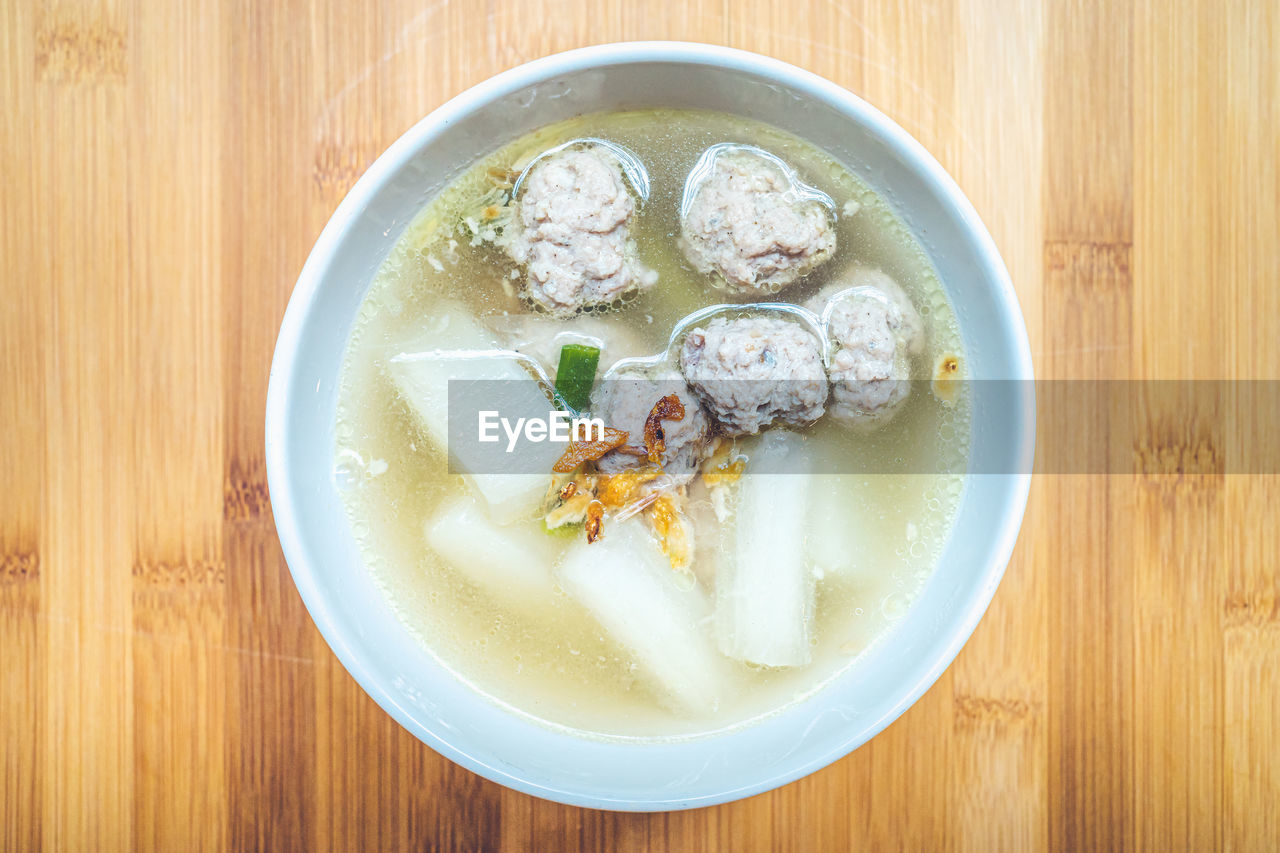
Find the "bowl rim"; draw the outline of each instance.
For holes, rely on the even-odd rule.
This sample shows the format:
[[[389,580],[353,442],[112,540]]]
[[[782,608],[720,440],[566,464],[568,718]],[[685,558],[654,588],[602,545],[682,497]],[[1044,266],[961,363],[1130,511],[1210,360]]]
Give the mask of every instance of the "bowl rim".
[[[310,617],[341,664],[371,698],[396,721],[437,753],[493,782],[533,796],[575,806],[622,811],[659,811],[709,806],[745,798],[785,785],[833,763],[874,737],[914,704],[952,663],[987,610],[1012,555],[1024,516],[1030,488],[1035,432],[1034,369],[1022,310],[1002,257],[977,212],[951,176],[918,141],[886,115],[846,88],[790,63],[738,48],[683,41],[633,41],[601,44],[556,53],[507,69],[457,94],[411,126],[376,159],[349,190],[319,235],[300,273],[284,313],[271,364],[265,408],[265,464],[275,528],[289,570]],[[334,623],[310,567],[291,483],[287,421],[293,405],[293,381],[297,351],[324,275],[350,227],[390,178],[446,127],[489,102],[549,78],[590,69],[630,64],[677,64],[712,67],[764,77],[831,106],[878,134],[953,209],[998,291],[999,321],[1011,346],[1016,376],[1023,388],[1020,399],[1023,424],[1017,455],[1025,463],[1011,479],[1010,499],[989,551],[991,556],[976,583],[970,604],[939,655],[880,717],[854,737],[838,741],[813,760],[754,783],[690,799],[616,799],[549,787],[483,762],[423,726],[387,692]]]

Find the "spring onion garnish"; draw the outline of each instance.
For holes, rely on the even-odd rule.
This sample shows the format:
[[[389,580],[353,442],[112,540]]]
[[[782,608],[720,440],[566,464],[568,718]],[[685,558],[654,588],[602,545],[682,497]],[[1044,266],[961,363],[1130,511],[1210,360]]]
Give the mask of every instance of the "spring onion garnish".
[[[600,355],[600,349],[594,346],[579,344],[570,344],[562,347],[556,374],[555,385],[556,392],[570,408],[577,412],[583,412],[590,404],[590,396],[594,383]]]

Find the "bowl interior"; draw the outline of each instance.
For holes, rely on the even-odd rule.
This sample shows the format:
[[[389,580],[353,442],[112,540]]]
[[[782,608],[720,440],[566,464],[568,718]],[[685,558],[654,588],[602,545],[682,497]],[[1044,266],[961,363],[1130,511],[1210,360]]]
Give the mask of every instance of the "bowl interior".
[[[564,53],[508,72],[464,93],[410,130],[375,163],[335,213],[307,262],[289,305],[272,368],[267,417],[267,457],[272,500],[281,541],[300,593],[332,649],[365,690],[403,725],[442,754],[496,781],[536,795],[580,805],[621,809],[669,809],[722,802],[768,789],[817,769],[865,741],[907,708],[947,667],[985,609],[1007,561],[1025,505],[1033,427],[1029,382],[1012,383],[999,400],[975,386],[973,470],[999,472],[969,477],[954,531],[935,575],[889,639],[820,693],[756,724],[709,738],[667,743],[588,739],[548,728],[481,697],[435,661],[401,625],[364,569],[331,478],[336,380],[356,310],[376,270],[406,225],[428,200],[479,156],[538,126],[594,110],[659,106],[723,110],[784,127],[832,153],[883,194],[925,246],[957,310],[972,376],[984,379],[1030,379],[1031,369],[1022,318],[1003,266],[976,213],[928,154],[883,116],[845,91],[798,69],[750,54],[698,45],[640,43]]]

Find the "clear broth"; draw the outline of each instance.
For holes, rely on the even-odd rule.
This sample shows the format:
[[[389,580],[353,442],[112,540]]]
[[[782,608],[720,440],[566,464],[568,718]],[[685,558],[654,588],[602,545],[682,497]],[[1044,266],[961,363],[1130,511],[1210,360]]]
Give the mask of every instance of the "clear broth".
[[[424,541],[423,524],[443,501],[468,491],[461,477],[448,474],[445,453],[429,441],[381,368],[389,344],[404,337],[445,298],[462,303],[481,319],[500,324],[529,311],[518,299],[511,260],[490,244],[473,245],[464,218],[491,187],[487,171],[519,165],[550,146],[581,137],[604,138],[629,148],[648,166],[652,189],[631,226],[643,260],[661,276],[654,289],[595,317],[624,326],[633,346],[653,354],[665,349],[671,328],[680,318],[709,304],[732,301],[687,265],[677,245],[679,197],[686,173],[707,145],[737,141],[773,151],[837,203],[839,248],[833,260],[771,299],[801,303],[851,262],[883,270],[903,286],[924,319],[928,345],[915,370],[926,371],[944,355],[962,353],[955,315],[924,252],[879,196],[827,154],[784,130],[713,112],[650,110],[589,115],[537,130],[479,161],[424,208],[394,246],[369,289],[347,348],[338,402],[336,457],[344,472],[344,502],[367,565],[403,622],[441,663],[493,700],[546,723],[598,736],[660,738],[693,736],[747,723],[812,693],[883,639],[915,599],[934,569],[953,522],[964,482],[961,474],[925,472],[959,471],[968,446],[968,401],[941,402],[918,385],[902,411],[883,429],[864,436],[824,419],[806,431],[818,470],[849,470],[848,459],[892,460],[904,474],[824,474],[814,479],[828,513],[843,531],[860,531],[856,573],[839,575],[821,570],[813,627],[813,662],[796,670],[771,670],[735,663],[736,697],[708,716],[691,717],[668,710],[623,649],[607,638],[590,614],[562,593],[546,612],[528,617],[506,611],[431,552]]]

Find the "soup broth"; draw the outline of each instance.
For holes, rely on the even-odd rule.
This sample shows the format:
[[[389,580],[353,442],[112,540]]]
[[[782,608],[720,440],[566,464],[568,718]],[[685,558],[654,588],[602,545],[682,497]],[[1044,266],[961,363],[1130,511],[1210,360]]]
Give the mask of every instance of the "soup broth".
[[[923,321],[925,346],[912,359],[913,376],[929,376],[940,361],[964,362],[955,315],[921,247],[876,193],[823,151],[779,129],[721,113],[650,110],[588,115],[540,129],[479,160],[425,207],[400,237],[369,288],[347,347],[337,407],[335,476],[366,564],[403,623],[441,663],[492,700],[545,723],[600,737],[680,738],[746,724],[805,697],[885,641],[934,571],[961,497],[969,433],[969,401],[930,393],[928,383],[917,383],[893,419],[875,430],[855,430],[827,418],[795,431],[810,464],[801,489],[807,507],[800,536],[814,600],[805,622],[810,661],[800,666],[765,666],[722,655],[713,663],[725,686],[705,708],[674,702],[661,678],[653,678],[646,658],[560,584],[562,564],[584,541],[581,525],[548,531],[542,517],[511,522],[520,542],[544,541],[533,548],[558,580],[550,595],[530,606],[512,606],[428,544],[431,522],[449,507],[483,514],[484,508],[464,476],[449,472],[448,456],[387,372],[388,356],[446,311],[462,311],[498,335],[553,327],[560,320],[533,313],[519,292],[523,272],[493,240],[484,212],[503,201],[501,182],[547,149],[574,139],[606,140],[632,152],[648,171],[649,197],[637,205],[630,232],[640,261],[658,275],[654,287],[585,317],[622,344],[602,351],[600,372],[622,355],[662,353],[682,318],[711,304],[752,301],[717,289],[687,262],[679,244],[681,196],[686,177],[707,147],[726,142],[754,146],[774,154],[834,203],[835,254],[803,278],[767,299],[802,304],[852,264],[881,271],[900,284]],[[689,580],[711,604],[691,630],[715,636],[716,560],[731,520],[720,525],[703,491],[690,486],[688,512],[696,534]],[[641,517],[620,521],[605,515],[599,548],[628,524],[649,535]],[[745,451],[749,479],[753,436],[723,441]]]

